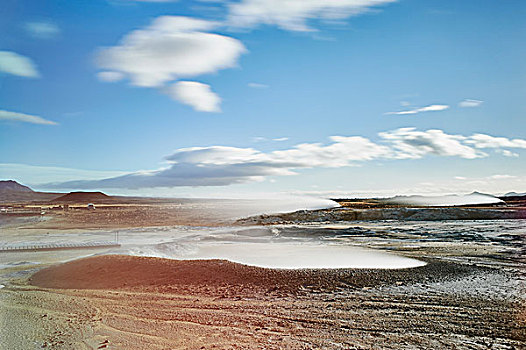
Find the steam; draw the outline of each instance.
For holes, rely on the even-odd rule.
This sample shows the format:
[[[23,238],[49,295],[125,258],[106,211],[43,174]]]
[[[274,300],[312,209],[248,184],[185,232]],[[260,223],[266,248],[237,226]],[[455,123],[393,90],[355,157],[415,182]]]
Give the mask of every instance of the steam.
[[[282,194],[284,195],[273,195],[266,197],[262,196],[258,199],[252,199],[243,203],[244,209],[255,213],[250,215],[277,213],[282,213],[293,212],[301,210],[313,210],[333,208],[339,206],[339,204],[333,200],[308,196],[300,196],[288,195]]]
[[[181,259],[223,259],[247,265],[269,268],[288,269],[315,268],[364,268],[393,269],[417,267],[426,265],[426,263],[418,260],[378,251],[349,246],[318,244],[313,244],[281,243],[234,243],[201,245],[195,253],[179,257]]]
[[[432,196],[410,196],[406,197],[402,196],[398,196],[384,200],[385,203],[392,204],[420,206],[450,206],[473,205],[486,204],[505,203],[501,199],[487,194],[477,193],[476,192],[466,195],[454,195]]]

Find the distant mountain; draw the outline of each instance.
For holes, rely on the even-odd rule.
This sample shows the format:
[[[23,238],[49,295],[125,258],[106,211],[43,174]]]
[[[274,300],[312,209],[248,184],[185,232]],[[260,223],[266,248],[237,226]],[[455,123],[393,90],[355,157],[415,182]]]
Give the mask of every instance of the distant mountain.
[[[13,180],[4,180],[0,182],[0,203],[16,203],[42,201],[48,201],[53,199],[62,194],[60,193],[54,193],[38,192],[34,191],[30,188],[19,183]]]
[[[110,202],[114,201],[114,198],[105,194],[101,192],[71,192],[53,200],[53,202],[70,203],[99,203]]]
[[[16,181],[11,180],[0,181],[0,204],[5,205],[13,205],[26,204],[30,203],[34,205],[49,205],[53,203],[60,204],[80,204],[85,205],[89,203],[99,204],[106,203],[168,203],[173,201],[173,199],[167,198],[162,199],[156,198],[131,197],[119,196],[110,196],[100,192],[74,192],[66,193],[40,192],[32,190],[30,187],[22,185]]]
[[[5,192],[34,192],[32,189],[17,182],[13,180],[0,180],[0,193]]]
[[[509,192],[504,195],[500,196],[499,198],[503,200],[509,205],[514,206],[518,206],[522,207],[526,206],[526,193]]]
[[[513,192],[509,192],[499,197],[519,197],[526,196],[526,192],[521,193]]]

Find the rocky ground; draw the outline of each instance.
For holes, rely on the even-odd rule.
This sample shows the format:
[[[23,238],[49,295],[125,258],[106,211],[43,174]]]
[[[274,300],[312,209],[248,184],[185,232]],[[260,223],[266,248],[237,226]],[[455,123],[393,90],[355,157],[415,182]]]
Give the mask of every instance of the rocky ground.
[[[302,210],[290,213],[256,215],[251,217],[239,219],[236,223],[240,225],[265,225],[292,224],[316,222],[335,222],[391,220],[418,221],[472,220],[526,219],[526,209],[522,208],[503,207],[501,208],[470,208],[448,207],[426,208],[407,208],[403,207],[393,208],[357,208],[342,207],[338,208],[315,210]]]

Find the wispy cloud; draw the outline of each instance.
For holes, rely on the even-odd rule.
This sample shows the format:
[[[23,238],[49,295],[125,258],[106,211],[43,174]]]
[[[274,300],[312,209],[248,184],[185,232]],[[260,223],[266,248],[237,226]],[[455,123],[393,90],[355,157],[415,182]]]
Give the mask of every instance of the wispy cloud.
[[[521,148],[526,149],[526,140],[522,139],[511,139],[503,137],[495,137],[490,135],[482,134],[477,133],[471,136],[466,142],[467,144],[472,145],[477,148]]]
[[[264,89],[269,87],[268,85],[259,83],[251,82],[252,83],[248,83],[247,85],[252,88],[260,89]]]
[[[447,105],[438,104],[434,104],[428,106],[415,108],[407,110],[395,112],[388,112],[384,114],[391,115],[411,115],[420,113],[424,112],[437,111],[442,111],[447,109],[450,107]]]
[[[0,121],[11,121],[31,123],[36,124],[53,125],[57,125],[57,123],[53,121],[48,120],[38,116],[20,113],[2,110],[0,110]]]
[[[76,181],[59,184],[54,186],[72,188],[130,188],[192,186],[222,186],[263,180],[268,176],[286,176],[295,175],[299,169],[320,168],[335,168],[355,166],[367,161],[387,159],[418,159],[431,155],[445,157],[457,157],[467,159],[487,157],[487,153],[483,152],[478,148],[487,148],[485,144],[479,142],[479,134],[468,136],[449,134],[441,130],[430,130],[420,131],[413,128],[404,128],[378,133],[379,140],[375,142],[360,136],[331,136],[329,144],[315,143],[307,143],[299,144],[287,149],[264,152],[251,148],[220,146],[181,148],[165,158],[169,165],[161,169],[131,173],[121,176],[95,181]],[[526,140],[510,140],[504,147],[524,148],[519,141],[526,142]]]
[[[0,51],[0,71],[8,74],[30,78],[38,78],[40,75],[38,71],[36,66],[30,58],[21,55],[14,52],[8,51]]]
[[[220,25],[216,22],[208,21],[186,17],[170,16],[157,17],[148,27],[133,31],[126,35],[117,46],[110,47],[101,49],[97,56],[97,64],[102,71],[98,75],[101,80],[108,81],[117,81],[128,77],[132,85],[144,87],[162,88],[168,83],[185,78],[194,77],[228,68],[235,67],[239,58],[246,50],[243,44],[238,40],[231,37],[209,32]]]
[[[40,39],[50,39],[54,38],[60,34],[60,28],[56,24],[49,21],[37,21],[33,22],[26,22],[24,27],[28,34],[35,38]]]
[[[252,140],[254,142],[266,142],[270,141],[277,142],[281,142],[289,140],[289,138],[287,137],[271,138],[263,137],[257,136],[259,137],[253,137]]]
[[[497,149],[496,152],[501,154],[506,157],[519,157],[519,154],[511,151],[510,150],[502,149]]]
[[[395,0],[289,0],[285,1],[281,0],[244,0],[229,4],[229,12],[227,21],[231,26],[247,28],[248,27],[255,27],[262,24],[276,26],[282,29],[293,31],[312,31],[316,30],[309,25],[309,21],[318,20],[332,21],[345,19],[368,11],[372,8],[394,2]]]
[[[211,89],[209,85],[192,81],[178,81],[166,90],[171,97],[183,103],[193,107],[195,110],[205,112],[220,112],[221,110],[220,106],[221,98],[215,93]]]
[[[513,175],[503,174],[496,174],[488,177],[488,179],[513,179],[517,177]]]
[[[472,99],[465,99],[459,103],[459,107],[466,108],[471,108],[478,107],[483,104],[484,101]]]

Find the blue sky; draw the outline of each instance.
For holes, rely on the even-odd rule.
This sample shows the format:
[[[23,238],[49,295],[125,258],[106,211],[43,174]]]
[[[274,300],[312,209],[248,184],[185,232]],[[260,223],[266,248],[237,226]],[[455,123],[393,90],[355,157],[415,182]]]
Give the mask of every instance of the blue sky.
[[[525,191],[526,101],[526,4],[522,1],[421,1],[411,0],[279,1],[275,0],[201,1],[6,1],[0,7],[0,177],[15,179],[40,189],[101,189],[111,193],[187,196],[236,196],[274,192],[311,193],[317,195],[386,195],[398,193],[489,192]]]

